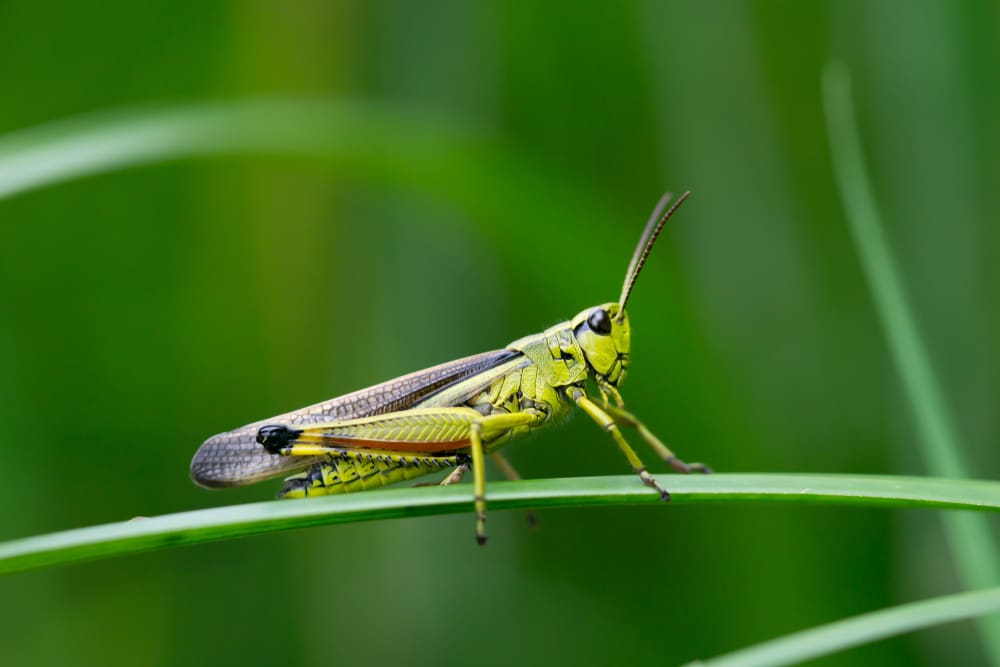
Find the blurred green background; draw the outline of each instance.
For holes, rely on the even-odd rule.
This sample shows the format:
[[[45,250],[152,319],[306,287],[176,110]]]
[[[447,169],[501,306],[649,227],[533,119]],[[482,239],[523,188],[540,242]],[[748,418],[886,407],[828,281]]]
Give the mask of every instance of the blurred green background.
[[[1000,4],[987,1],[685,2],[561,3],[170,2],[44,3],[0,1],[0,133],[87,113],[290,96],[348,102],[360,118],[380,119],[367,135],[347,134],[341,158],[270,152],[165,162],[38,189],[0,202],[0,540],[132,517],[270,498],[279,483],[211,493],[189,482],[187,464],[201,440],[214,433],[449,359],[497,347],[614,297],[647,213],[665,188],[694,192],[658,246],[632,298],[633,370],[623,392],[632,408],[684,456],[730,471],[923,474],[912,427],[834,187],[821,105],[820,76],[826,62],[843,61],[852,71],[867,155],[894,250],[977,476],[997,478],[1000,238],[994,212],[1000,205]],[[489,547],[476,547],[469,515],[330,527],[15,575],[0,579],[0,660],[7,665],[344,664],[669,664],[712,655],[836,618],[959,589],[934,512],[753,505],[546,511],[533,532],[518,513],[493,513]],[[625,460],[593,425],[582,419],[506,450],[525,477],[626,473]],[[821,664],[976,665],[985,660],[971,626],[956,624],[822,659]]]

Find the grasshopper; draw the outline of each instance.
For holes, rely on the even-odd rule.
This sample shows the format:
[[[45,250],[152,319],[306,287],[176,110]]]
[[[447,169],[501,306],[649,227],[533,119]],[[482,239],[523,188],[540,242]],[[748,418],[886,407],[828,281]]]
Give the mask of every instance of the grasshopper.
[[[664,224],[690,193],[686,192],[664,213],[672,195],[665,194],[654,209],[631,259],[618,301],[584,309],[576,317],[510,343],[504,349],[475,355],[422,370],[315,405],[216,435],[204,442],[191,461],[191,479],[205,487],[240,486],[291,472],[278,496],[286,498],[336,494],[371,489],[449,469],[440,485],[457,484],[471,468],[474,482],[475,536],[480,545],[486,542],[485,456],[489,454],[508,478],[520,478],[497,450],[505,443],[534,430],[566,419],[577,405],[610,435],[642,482],[657,491],[664,502],[670,498],[620,432],[620,427],[633,428],[675,471],[710,473],[707,465],[682,461],[625,407],[618,389],[627,374],[630,356],[630,327],[625,308],[633,287]],[[600,397],[588,392],[588,378]]]

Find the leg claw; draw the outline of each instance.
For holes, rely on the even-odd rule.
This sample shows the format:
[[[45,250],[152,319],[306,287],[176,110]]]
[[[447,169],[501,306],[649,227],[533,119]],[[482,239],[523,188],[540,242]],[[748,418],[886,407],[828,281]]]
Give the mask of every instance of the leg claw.
[[[658,483],[654,477],[644,470],[642,470],[639,475],[640,478],[645,485],[654,489],[659,493],[661,501],[665,502],[669,502],[671,498],[670,493]]]
[[[702,463],[687,463],[683,461],[675,456],[666,459],[666,462],[678,472],[686,474],[698,473],[705,474],[710,474],[714,471],[710,467]]]

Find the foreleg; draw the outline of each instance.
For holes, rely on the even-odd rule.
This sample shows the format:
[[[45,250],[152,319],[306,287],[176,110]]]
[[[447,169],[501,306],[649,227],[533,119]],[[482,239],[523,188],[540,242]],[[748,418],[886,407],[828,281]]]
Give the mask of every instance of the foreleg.
[[[636,429],[640,435],[654,450],[661,458],[677,471],[685,474],[696,473],[711,474],[713,469],[702,463],[687,463],[682,460],[666,446],[636,417],[622,408],[608,405],[604,408],[615,420],[618,424]]]
[[[660,495],[661,500],[670,501],[670,495],[647,470],[645,465],[628,443],[620,431],[613,417],[588,397],[581,388],[573,386],[566,391],[570,398],[607,432],[611,435],[629,462],[633,470],[637,474],[644,484],[656,490]]]

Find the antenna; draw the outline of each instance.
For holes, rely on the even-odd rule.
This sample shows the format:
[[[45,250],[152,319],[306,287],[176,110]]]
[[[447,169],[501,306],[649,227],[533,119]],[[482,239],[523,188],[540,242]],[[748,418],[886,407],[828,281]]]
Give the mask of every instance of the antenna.
[[[625,307],[631,291],[661,230],[667,221],[681,204],[689,197],[691,191],[685,191],[665,213],[662,212],[672,197],[672,193],[668,192],[661,197],[648,221],[630,262],[619,301],[621,307],[617,318],[619,321],[624,317]]]

